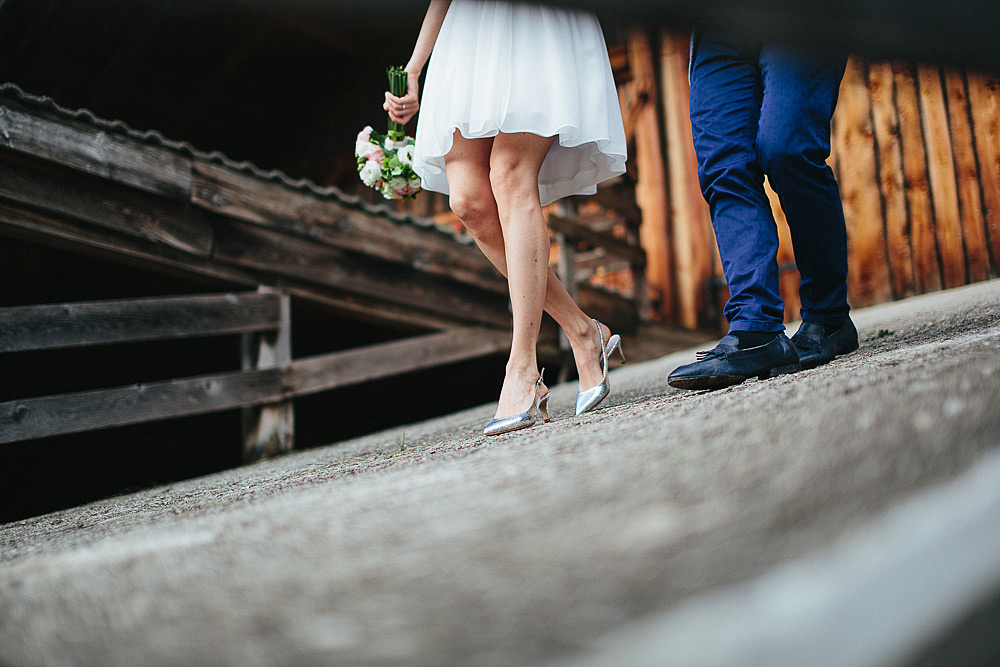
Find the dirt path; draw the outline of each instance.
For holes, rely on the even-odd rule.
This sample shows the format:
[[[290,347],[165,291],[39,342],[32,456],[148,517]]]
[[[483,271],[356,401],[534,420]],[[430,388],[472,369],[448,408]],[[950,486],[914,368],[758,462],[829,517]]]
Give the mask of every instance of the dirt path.
[[[684,392],[665,385],[669,370],[694,358],[691,350],[613,371],[613,394],[602,409],[581,417],[572,416],[573,385],[553,388],[551,423],[489,440],[478,434],[493,410],[488,406],[255,465],[0,527],[0,664],[149,665],[520,665],[591,655],[598,638],[737,582],[748,582],[790,561],[835,548],[846,534],[876,522],[889,507],[973,468],[1000,443],[1000,280],[856,312],[862,349],[819,369],[713,392]]]

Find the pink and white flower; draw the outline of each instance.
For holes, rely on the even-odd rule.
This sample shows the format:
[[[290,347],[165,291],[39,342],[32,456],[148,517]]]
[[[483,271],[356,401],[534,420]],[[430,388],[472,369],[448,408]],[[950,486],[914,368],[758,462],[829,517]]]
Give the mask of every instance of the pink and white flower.
[[[363,183],[369,187],[377,187],[378,182],[382,179],[383,175],[382,169],[378,162],[374,160],[367,160],[360,170],[360,176]]]

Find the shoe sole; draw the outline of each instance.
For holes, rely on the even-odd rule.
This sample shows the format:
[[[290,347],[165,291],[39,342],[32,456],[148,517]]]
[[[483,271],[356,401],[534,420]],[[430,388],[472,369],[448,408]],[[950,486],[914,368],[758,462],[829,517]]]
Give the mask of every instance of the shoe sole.
[[[801,364],[797,363],[767,369],[757,374],[733,376],[709,376],[668,379],[669,386],[682,389],[719,389],[739,384],[754,377],[763,380],[772,378],[780,375],[792,373],[802,370]]]
[[[491,436],[499,435],[529,428],[535,426],[536,422],[532,422],[512,427],[504,430],[491,432],[488,433],[484,432],[481,434],[488,437]],[[547,422],[548,420],[544,420]]]
[[[822,359],[802,365],[802,370],[808,370],[813,369],[831,362],[838,356],[846,355],[859,349],[859,342],[853,342],[844,349],[836,353],[831,357],[827,359]]]
[[[802,365],[798,362],[795,363],[772,368],[760,373],[757,377],[762,380],[768,379],[780,375],[794,373],[802,370]]]

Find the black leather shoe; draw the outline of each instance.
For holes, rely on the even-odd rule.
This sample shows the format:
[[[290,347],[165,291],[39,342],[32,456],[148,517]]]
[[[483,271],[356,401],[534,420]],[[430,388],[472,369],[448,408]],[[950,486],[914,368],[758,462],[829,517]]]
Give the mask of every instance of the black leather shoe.
[[[775,339],[767,344],[742,350],[738,349],[738,339],[731,335],[726,335],[713,350],[698,353],[698,361],[677,368],[668,377],[668,384],[673,387],[685,389],[716,389],[738,384],[752,377],[763,379],[802,370],[794,344],[781,332]]]
[[[827,335],[824,326],[810,322],[803,322],[795,335],[791,339],[798,352],[801,364],[804,369],[809,369],[830,362],[836,356],[854,351],[859,348],[859,336],[854,324],[849,317],[840,328]]]

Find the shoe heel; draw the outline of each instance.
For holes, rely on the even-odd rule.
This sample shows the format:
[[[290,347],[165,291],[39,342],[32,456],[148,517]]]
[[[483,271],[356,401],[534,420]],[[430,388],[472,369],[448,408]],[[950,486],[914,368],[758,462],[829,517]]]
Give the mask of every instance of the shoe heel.
[[[768,370],[758,375],[758,379],[764,380],[778,376],[778,375],[794,373],[802,370],[801,364],[797,361],[796,363],[775,367]]]
[[[619,344],[616,348],[616,350],[622,364],[626,363],[626,359],[621,345]]]
[[[547,394],[545,397],[540,400],[538,406],[538,410],[541,414],[544,422],[548,422],[550,421],[547,410],[548,396]]]

